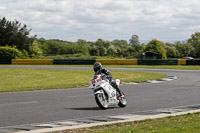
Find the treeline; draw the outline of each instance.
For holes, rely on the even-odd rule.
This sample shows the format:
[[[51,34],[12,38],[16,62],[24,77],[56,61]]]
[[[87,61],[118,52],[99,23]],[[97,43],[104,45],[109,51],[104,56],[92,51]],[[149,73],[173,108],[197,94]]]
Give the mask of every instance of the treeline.
[[[22,24],[16,20],[14,21],[7,21],[4,16],[0,21],[0,58],[140,58],[141,54],[148,51],[154,52],[158,53],[158,58],[162,59],[173,58],[180,58],[186,56],[190,56],[200,58],[200,32],[196,32],[187,40],[182,42],[168,43],[164,43],[155,39],[151,40],[146,44],[140,43],[138,35],[132,35],[129,41],[116,39],[112,41],[107,41],[102,39],[98,39],[94,42],[92,42],[80,39],[76,42],[72,42],[60,40],[50,39],[52,40],[46,40],[43,38],[36,38],[36,36],[30,36],[31,29],[27,29],[27,26]]]
[[[140,58],[141,54],[148,51],[154,52],[158,53],[158,58],[162,59],[173,58],[181,58],[185,56],[190,56],[198,58],[200,58],[200,32],[197,32],[191,35],[191,37],[187,41],[171,43],[164,43],[155,39],[154,39],[150,41],[146,44],[142,43],[139,42],[139,38],[137,35],[133,35],[131,39],[130,39],[128,43],[126,40],[119,40],[107,41],[100,39],[94,42],[87,42],[86,40],[82,40],[80,39],[76,42],[70,42],[58,40],[53,40],[37,39],[38,46],[43,50],[43,54],[47,56],[52,55],[75,55],[78,57],[90,57],[92,56],[98,58],[98,57],[117,58]]]

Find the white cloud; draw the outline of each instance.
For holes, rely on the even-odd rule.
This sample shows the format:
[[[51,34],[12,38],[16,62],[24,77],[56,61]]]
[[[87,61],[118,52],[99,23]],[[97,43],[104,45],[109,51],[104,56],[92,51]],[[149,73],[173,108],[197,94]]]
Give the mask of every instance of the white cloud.
[[[48,38],[56,38],[65,40],[74,41],[81,38],[90,41],[94,41],[99,38],[110,40],[121,39],[129,40],[132,34],[138,34],[141,40],[150,40],[154,38],[160,39],[161,41],[182,40],[189,38],[191,34],[197,31],[200,31],[200,0],[125,0],[25,0],[27,1],[19,0],[2,0],[0,6],[0,18],[4,16],[9,20],[17,20],[28,25],[32,29],[31,33],[36,34],[40,37]]]

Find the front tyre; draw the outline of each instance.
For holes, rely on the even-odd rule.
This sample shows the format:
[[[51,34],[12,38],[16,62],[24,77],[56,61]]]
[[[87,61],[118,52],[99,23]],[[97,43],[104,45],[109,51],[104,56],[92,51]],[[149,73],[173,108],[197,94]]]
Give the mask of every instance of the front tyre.
[[[104,110],[108,108],[108,98],[102,93],[98,93],[96,94],[95,95],[95,99],[97,104],[100,108]]]
[[[121,92],[122,94],[123,95],[118,98],[119,100],[118,106],[121,107],[126,107],[127,103],[127,98],[126,100],[125,96],[123,92]]]

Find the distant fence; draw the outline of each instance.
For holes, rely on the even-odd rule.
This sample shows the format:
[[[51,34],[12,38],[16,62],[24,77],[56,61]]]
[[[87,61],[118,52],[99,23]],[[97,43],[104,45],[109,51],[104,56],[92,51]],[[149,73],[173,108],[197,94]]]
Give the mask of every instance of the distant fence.
[[[184,59],[170,60],[147,60],[129,59],[11,59],[0,59],[0,64],[4,64],[23,65],[61,65],[92,65],[96,62],[99,62],[104,65],[200,65],[200,60],[188,60]]]

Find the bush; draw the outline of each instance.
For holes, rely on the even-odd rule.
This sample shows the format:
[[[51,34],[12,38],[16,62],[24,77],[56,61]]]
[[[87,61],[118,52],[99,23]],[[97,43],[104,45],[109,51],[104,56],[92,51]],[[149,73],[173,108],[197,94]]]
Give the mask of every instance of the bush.
[[[0,47],[0,58],[3,59],[13,59],[24,58],[24,56],[21,51],[18,50],[18,49],[7,46],[3,47]]]
[[[165,48],[163,43],[157,40],[154,39],[150,41],[145,47],[143,51],[146,52],[151,51],[149,52],[154,52],[158,53],[158,58],[161,59],[167,59],[166,52]]]

